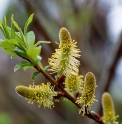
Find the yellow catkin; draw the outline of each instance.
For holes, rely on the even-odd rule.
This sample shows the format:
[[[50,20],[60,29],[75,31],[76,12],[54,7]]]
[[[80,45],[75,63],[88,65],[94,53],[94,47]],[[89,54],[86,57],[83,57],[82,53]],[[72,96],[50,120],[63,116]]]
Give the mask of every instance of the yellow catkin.
[[[113,106],[113,101],[109,93],[105,92],[102,96],[102,103],[103,111],[103,115],[102,120],[103,118],[104,123],[109,124],[109,123],[112,124],[118,124],[118,122],[116,122],[116,120],[118,116],[115,116],[114,105]]]
[[[84,85],[83,76],[81,75],[68,75],[70,76],[66,77],[64,84],[65,86],[65,90],[72,95],[74,95],[74,94],[79,92],[80,93],[83,89],[83,83]]]
[[[95,99],[95,90],[97,86],[96,85],[96,80],[94,74],[90,72],[89,72],[85,75],[84,86],[83,91],[81,95],[81,97],[77,98],[76,103],[80,104],[81,106],[82,104],[82,109],[81,109],[83,112],[83,116],[85,113],[85,107],[88,107],[86,106],[91,107],[94,102],[94,101],[98,101]]]
[[[27,100],[29,100],[28,104],[29,103],[33,104],[33,102],[37,102],[39,107],[41,106],[39,105],[43,104],[44,107],[50,108],[54,107],[54,103],[53,99],[55,95],[56,97],[56,93],[54,91],[54,87],[50,85],[49,81],[47,84],[41,83],[41,85],[29,85],[29,87],[21,86],[17,86],[15,90],[16,90],[17,93],[21,96],[22,96]]]
[[[80,51],[81,50],[77,49],[76,42],[72,40],[70,35],[67,29],[63,27],[63,28],[60,29],[59,34],[60,43],[59,45],[59,49],[54,50],[56,51],[52,56],[52,57],[48,59],[50,61],[48,61],[51,68],[51,69],[48,70],[54,73],[56,72],[58,77],[62,75],[63,75],[67,76],[71,74],[76,75],[79,73],[79,68],[80,62],[75,58],[79,58],[80,57],[79,53]]]

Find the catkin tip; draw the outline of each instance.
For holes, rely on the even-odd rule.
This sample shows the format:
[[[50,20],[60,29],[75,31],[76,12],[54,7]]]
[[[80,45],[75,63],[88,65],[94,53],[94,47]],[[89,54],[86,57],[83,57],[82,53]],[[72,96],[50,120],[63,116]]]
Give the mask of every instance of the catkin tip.
[[[71,37],[69,31],[64,27],[62,27],[59,32],[59,36],[60,42],[66,42],[67,40],[71,40]]]

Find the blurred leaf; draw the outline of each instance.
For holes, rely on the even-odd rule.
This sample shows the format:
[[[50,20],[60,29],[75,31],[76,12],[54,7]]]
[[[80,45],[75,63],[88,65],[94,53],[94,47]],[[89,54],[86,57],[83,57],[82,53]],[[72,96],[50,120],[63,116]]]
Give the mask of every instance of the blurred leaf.
[[[49,41],[39,41],[35,44],[34,45],[34,46],[38,46],[40,44],[48,44],[52,42]]]
[[[0,42],[0,46],[3,48],[6,53],[11,54],[15,53],[14,49],[14,45],[10,43],[10,40],[6,40],[8,39],[5,40]]]
[[[45,72],[49,67],[50,66],[45,66],[44,69]]]
[[[26,68],[31,67],[33,66],[31,63],[24,61],[22,61],[18,63],[14,68],[14,72],[21,68],[23,68],[28,67]]]
[[[26,53],[29,59],[29,61],[30,59],[32,63],[35,64],[37,63],[38,57],[40,54],[41,50],[41,46],[34,48],[32,48],[27,50]]]
[[[26,23],[24,29],[24,35],[28,34],[27,33],[28,27],[32,21],[33,19],[34,14],[31,14]]]
[[[42,59],[42,57],[38,55],[36,60],[37,62],[37,63],[41,61]]]
[[[11,39],[14,39],[15,37],[15,28],[12,22],[11,25]],[[13,14],[11,17],[11,20],[15,20],[13,18]]]
[[[7,37],[7,36],[4,29],[2,22],[0,20],[0,28],[2,31],[5,37]]]
[[[31,76],[32,80],[34,80],[37,76],[37,75],[41,73],[39,72],[34,72]]]
[[[4,16],[4,23],[2,25],[4,32],[3,32],[6,38],[6,39],[10,39],[10,35],[9,30],[7,26],[6,16],[5,18]]]
[[[35,41],[35,35],[33,31],[31,31],[27,33],[27,41],[29,44],[29,46],[33,46]]]
[[[38,61],[37,63],[40,68],[43,69],[43,66],[39,60]]]
[[[0,124],[12,124],[11,118],[10,117],[7,113],[1,112],[0,113]]]
[[[15,51],[15,52],[18,56],[28,59],[28,57],[25,52],[20,49],[17,48],[13,50]]]
[[[17,28],[20,34],[21,40],[24,41],[24,36],[22,31],[18,24],[13,20],[12,21],[13,25]]]
[[[30,68],[33,69],[34,69],[34,66],[32,64],[24,67],[23,68],[24,72],[25,71]]]
[[[11,56],[11,59],[13,59],[18,57],[18,55],[14,54]]]

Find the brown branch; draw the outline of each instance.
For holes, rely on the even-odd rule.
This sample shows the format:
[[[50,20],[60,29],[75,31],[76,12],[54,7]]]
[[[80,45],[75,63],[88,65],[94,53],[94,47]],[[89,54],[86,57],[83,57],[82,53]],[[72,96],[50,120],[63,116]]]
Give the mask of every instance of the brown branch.
[[[36,70],[37,70],[44,75],[46,79],[47,79],[53,84],[63,93],[65,94],[63,96],[65,97],[73,103],[79,108],[81,109],[81,106],[80,105],[76,103],[76,99],[71,96],[71,95],[67,93],[62,85],[62,83],[58,83],[49,75],[44,71],[37,65],[34,66]],[[93,114],[89,111],[87,111],[89,112],[84,115],[92,119],[100,124],[104,124],[102,120],[103,119],[99,119],[99,120],[93,116]]]

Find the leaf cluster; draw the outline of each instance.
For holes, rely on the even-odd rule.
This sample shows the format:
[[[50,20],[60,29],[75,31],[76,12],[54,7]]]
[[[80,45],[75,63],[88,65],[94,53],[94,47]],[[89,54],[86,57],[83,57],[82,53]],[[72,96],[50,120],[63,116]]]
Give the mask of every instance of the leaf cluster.
[[[34,65],[38,64],[41,67],[39,68],[46,69],[42,66],[41,61],[42,57],[40,56],[41,52],[41,48],[42,48],[40,44],[43,43],[49,43],[51,42],[41,41],[37,41],[39,42],[35,43],[35,35],[33,31],[29,31],[28,33],[29,24],[30,25],[33,19],[33,15],[35,14],[32,14],[28,19],[24,27],[24,33],[14,19],[14,17],[12,14],[11,19],[11,27],[8,27],[7,24],[7,20],[5,16],[2,24],[1,20],[0,23],[0,28],[2,31],[5,37],[5,40],[0,40],[0,47],[2,47],[6,53],[13,55],[10,57],[13,59],[18,57],[19,56],[23,58],[28,61],[22,61],[15,66],[14,71],[19,70],[17,69],[23,68],[25,70],[29,68],[34,68]],[[35,72],[32,76],[33,80],[38,73],[39,75],[39,72]]]

